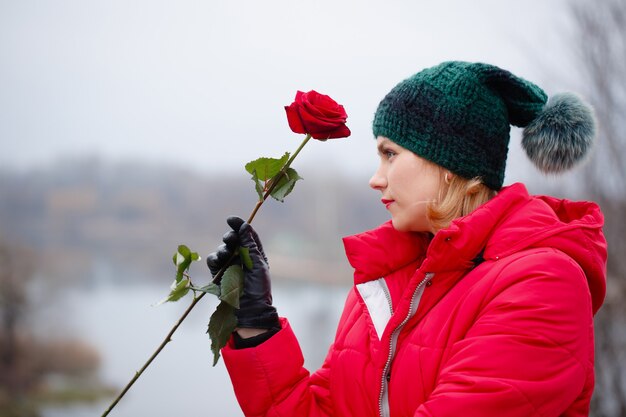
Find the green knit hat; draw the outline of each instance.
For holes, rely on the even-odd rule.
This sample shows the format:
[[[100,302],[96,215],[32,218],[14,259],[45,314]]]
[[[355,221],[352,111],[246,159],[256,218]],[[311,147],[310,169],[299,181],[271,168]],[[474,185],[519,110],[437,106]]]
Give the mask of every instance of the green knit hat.
[[[502,187],[508,149],[510,126],[526,127],[522,144],[535,164],[544,172],[559,172],[570,168],[587,154],[595,135],[595,124],[591,109],[576,96],[568,93],[555,96],[548,103],[546,94],[541,88],[500,68],[488,64],[453,61],[444,63],[424,70],[403,81],[391,90],[378,106],[373,123],[374,137],[383,136],[427,159],[465,178],[479,177],[489,187],[497,191]]]

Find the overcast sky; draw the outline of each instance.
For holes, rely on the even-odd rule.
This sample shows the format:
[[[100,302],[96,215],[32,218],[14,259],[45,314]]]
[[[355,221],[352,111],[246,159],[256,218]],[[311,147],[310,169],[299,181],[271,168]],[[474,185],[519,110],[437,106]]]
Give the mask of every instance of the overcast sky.
[[[456,1],[279,0],[197,1],[120,0],[98,1],[80,0],[0,1],[0,166],[27,168],[45,165],[61,156],[101,155],[111,161],[135,159],[186,166],[203,171],[240,170],[246,162],[259,156],[276,156],[296,148],[301,138],[289,131],[283,107],[291,102],[297,90],[315,90],[330,95],[345,106],[353,134],[349,139],[310,144],[296,163],[309,167],[323,163],[324,168],[359,175],[372,172],[377,161],[370,126],[378,102],[396,83],[422,69],[451,59],[490,62],[538,83],[550,93],[555,81],[546,68],[557,74],[571,72],[559,57],[563,56],[564,1],[527,0],[523,2],[492,0]],[[514,143],[507,183],[522,175],[527,166]]]

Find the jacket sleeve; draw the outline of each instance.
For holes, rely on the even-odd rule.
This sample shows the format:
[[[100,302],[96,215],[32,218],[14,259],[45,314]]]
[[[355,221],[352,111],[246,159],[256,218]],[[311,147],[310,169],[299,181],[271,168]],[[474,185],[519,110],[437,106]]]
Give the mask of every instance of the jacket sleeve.
[[[505,266],[491,283],[481,302],[481,308],[464,338],[451,346],[441,369],[435,388],[427,400],[416,410],[415,417],[480,416],[492,415],[557,417],[573,405],[580,408],[575,415],[587,415],[587,401],[576,405],[575,401],[584,391],[590,395],[593,388],[593,332],[591,299],[586,279],[582,270],[572,259],[558,251],[548,249],[544,252],[522,257]]]
[[[304,359],[298,342],[287,320],[281,317],[281,330],[265,342],[254,348],[234,349],[231,341],[222,351],[225,364],[231,378],[236,396],[245,416],[251,417],[264,416],[293,416],[326,417],[331,415],[331,410],[329,390],[330,352],[321,368],[312,375],[303,367]]]

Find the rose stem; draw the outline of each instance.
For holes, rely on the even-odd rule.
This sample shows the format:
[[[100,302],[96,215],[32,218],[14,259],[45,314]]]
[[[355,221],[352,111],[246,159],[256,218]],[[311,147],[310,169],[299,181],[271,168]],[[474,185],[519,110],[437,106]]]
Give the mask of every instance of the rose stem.
[[[137,371],[133,377],[117,397],[111,404],[101,417],[106,417],[136,381],[170,341],[172,336],[198,302],[207,294],[203,292],[197,297],[196,297],[178,320],[158,347],[139,371]],[[264,195],[262,200],[258,201],[254,209],[246,222],[251,223],[262,204],[268,198],[275,187],[295,158],[302,149],[311,138],[311,134],[307,134],[303,141],[281,170]],[[218,283],[227,267],[223,267],[214,277],[213,282]]]

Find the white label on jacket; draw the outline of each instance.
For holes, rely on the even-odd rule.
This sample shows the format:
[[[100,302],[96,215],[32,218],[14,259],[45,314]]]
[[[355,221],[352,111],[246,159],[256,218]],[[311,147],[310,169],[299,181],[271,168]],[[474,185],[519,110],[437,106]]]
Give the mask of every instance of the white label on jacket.
[[[388,292],[384,278],[379,278],[381,279],[355,285],[366,305],[379,339],[381,339],[385,328],[391,317],[392,311]]]

